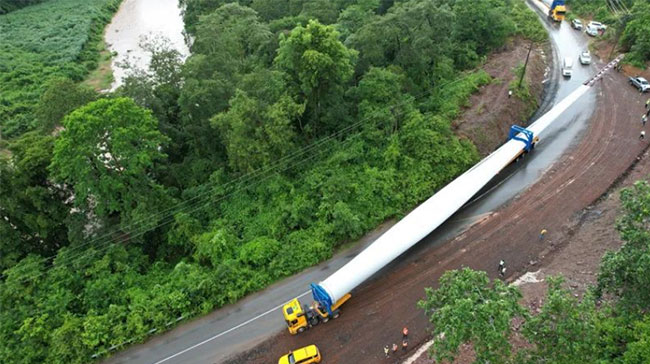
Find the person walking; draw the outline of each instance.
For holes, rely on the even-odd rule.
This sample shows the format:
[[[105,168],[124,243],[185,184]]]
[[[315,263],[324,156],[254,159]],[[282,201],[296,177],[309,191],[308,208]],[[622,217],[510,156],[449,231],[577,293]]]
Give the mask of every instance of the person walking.
[[[392,348],[393,353],[397,352],[398,348],[398,345],[395,343],[393,343]]]
[[[408,346],[408,342],[407,339],[403,339],[402,344],[402,350],[405,351],[406,351]]]
[[[648,109],[650,109],[650,99],[649,97],[645,104],[645,108]]]
[[[645,131],[641,131],[639,138],[639,140],[644,140],[645,138]]]
[[[542,229],[540,232],[539,239],[541,241],[543,240],[547,232],[547,230],[546,229]]]
[[[403,339],[407,339],[408,337],[408,328],[405,326],[402,331],[403,337]]]
[[[500,260],[498,267],[498,273],[502,273],[501,272],[505,266],[505,262],[504,260]]]
[[[647,114],[644,114],[642,117],[641,122],[643,127],[644,125],[645,127],[646,121],[647,123],[647,118],[648,118]]]
[[[385,345],[384,349],[385,357],[388,358],[389,356],[389,346],[387,345]]]

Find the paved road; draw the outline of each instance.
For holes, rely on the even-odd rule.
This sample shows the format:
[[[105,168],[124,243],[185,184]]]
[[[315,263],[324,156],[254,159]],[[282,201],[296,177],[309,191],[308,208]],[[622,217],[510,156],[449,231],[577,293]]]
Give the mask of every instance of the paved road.
[[[347,262],[376,238],[391,223],[386,223],[353,247],[338,254],[330,260],[276,284],[233,305],[227,306],[204,317],[183,325],[165,334],[133,347],[107,360],[106,364],[129,363],[139,364],[184,363],[190,364],[219,363],[233,354],[249,348],[284,329],[284,323],[278,307],[289,299],[307,293],[310,283],[321,281]],[[537,180],[564,151],[579,139],[595,106],[596,98],[593,92],[580,99],[551,129],[547,137],[539,143],[530,158],[503,173],[503,177],[479,198],[471,203],[420,244],[418,250],[435,246],[464,230],[482,216],[499,207]],[[570,28],[569,24],[565,23],[560,26],[547,26],[555,49],[555,60],[570,56],[577,60],[572,79],[564,79],[559,76],[559,69],[552,69],[547,99],[540,112],[545,111],[567,95],[593,74],[595,68],[581,66],[577,61],[578,52],[587,47],[585,35]],[[394,262],[387,270],[400,262]]]

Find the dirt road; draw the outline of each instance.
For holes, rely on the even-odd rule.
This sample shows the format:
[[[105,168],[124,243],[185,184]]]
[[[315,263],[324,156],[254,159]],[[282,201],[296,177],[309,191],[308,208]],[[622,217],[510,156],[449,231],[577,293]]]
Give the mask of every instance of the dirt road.
[[[627,85],[625,77],[621,74],[611,72],[599,86],[598,102],[605,107],[598,108],[582,141],[550,169],[541,180],[509,203],[456,238],[438,247],[419,254],[407,253],[411,255],[380,275],[381,281],[371,281],[356,290],[354,298],[347,303],[342,316],[337,320],[295,337],[282,333],[263,343],[242,356],[228,360],[229,363],[271,363],[292,348],[317,342],[327,363],[377,363],[398,362],[405,354],[399,353],[386,360],[381,348],[401,339],[400,330],[406,324],[410,329],[410,347],[414,347],[428,340],[426,317],[415,305],[422,298],[424,287],[435,286],[440,275],[448,270],[466,266],[486,271],[494,278],[499,259],[507,260],[509,269],[508,276],[531,270],[529,265],[532,260],[544,265],[544,260],[551,251],[550,241],[557,240],[568,232],[563,230],[578,213],[598,199],[629,167],[649,142],[637,140],[641,127],[638,117],[643,110],[643,96]],[[549,231],[544,241],[539,241],[538,234],[543,227]]]

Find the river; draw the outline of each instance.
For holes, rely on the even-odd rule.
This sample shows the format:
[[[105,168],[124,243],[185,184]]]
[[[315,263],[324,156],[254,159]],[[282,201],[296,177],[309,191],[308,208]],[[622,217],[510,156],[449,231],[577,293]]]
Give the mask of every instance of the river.
[[[151,38],[162,38],[167,45],[177,50],[184,59],[190,54],[183,33],[184,25],[178,0],[124,0],[119,9],[106,29],[105,40],[110,51],[118,53],[112,60],[112,68],[114,79],[111,90],[115,89],[121,85],[128,74],[128,70],[122,67],[126,62],[140,69],[146,69],[150,61],[150,55],[142,48],[142,41]]]

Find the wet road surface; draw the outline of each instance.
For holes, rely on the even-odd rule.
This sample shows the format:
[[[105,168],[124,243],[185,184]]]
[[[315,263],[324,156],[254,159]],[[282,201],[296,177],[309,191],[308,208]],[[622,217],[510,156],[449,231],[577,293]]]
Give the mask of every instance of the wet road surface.
[[[350,260],[390,226],[387,222],[376,231],[368,235],[358,244],[338,254],[332,259],[295,276],[282,281],[233,305],[227,306],[208,315],[181,326],[165,334],[118,354],[105,362],[112,363],[160,363],[218,363],[236,353],[244,350],[285,329],[281,312],[278,307],[290,299],[307,293],[310,283],[321,281]],[[466,229],[482,217],[505,203],[539,179],[548,168],[571,146],[577,142],[585,129],[596,103],[596,94],[592,91],[580,99],[549,128],[533,153],[516,165],[504,171],[491,188],[468,205],[424,240],[377,274],[374,278],[389,270],[412,261],[423,251],[444,242]],[[577,59],[579,53],[587,47],[587,38],[583,33],[573,30],[566,22],[559,25],[546,24],[553,43],[556,61],[565,57],[574,57],[573,76],[567,79],[561,77],[559,67],[555,66],[550,75],[548,93],[540,111],[534,117],[541,115],[593,75],[596,68],[592,66],[581,66]],[[306,302],[312,299],[308,293],[302,300]]]

